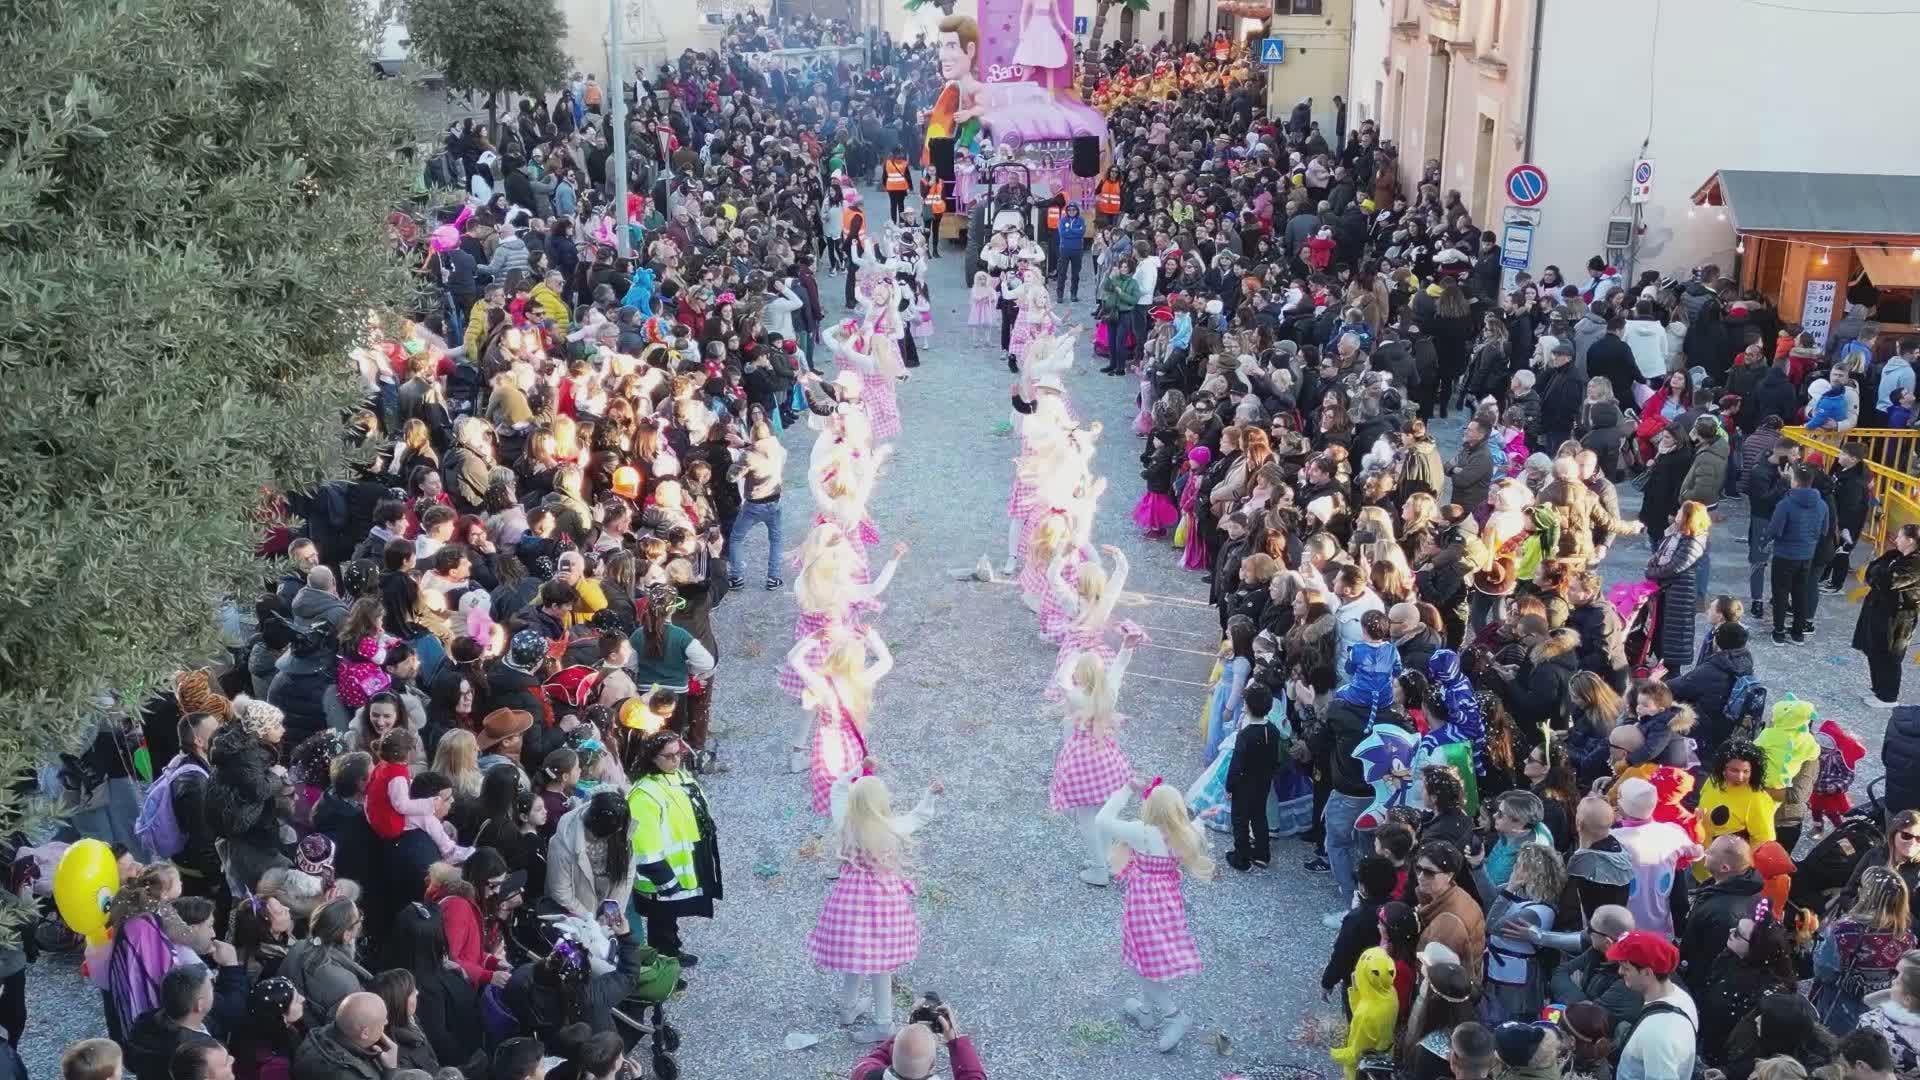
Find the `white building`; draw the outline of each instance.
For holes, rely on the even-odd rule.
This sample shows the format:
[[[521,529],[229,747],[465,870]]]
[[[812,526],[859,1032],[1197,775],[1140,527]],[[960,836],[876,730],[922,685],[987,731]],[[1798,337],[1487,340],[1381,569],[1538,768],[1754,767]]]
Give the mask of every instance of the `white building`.
[[[1444,188],[1459,189],[1476,221],[1498,229],[1507,201],[1503,180],[1512,165],[1529,159],[1546,171],[1550,185],[1533,245],[1533,270],[1553,262],[1574,279],[1603,247],[1610,218],[1629,216],[1629,179],[1637,157],[1651,158],[1655,173],[1637,253],[1638,269],[1681,270],[1708,260],[1731,266],[1735,236],[1714,212],[1689,213],[1691,193],[1718,169],[1920,174],[1920,145],[1907,122],[1919,97],[1911,72],[1912,43],[1920,39],[1920,8],[1909,0],[1828,0],[1624,0],[1604,6],[1578,0],[1385,0],[1390,75],[1376,91],[1388,135],[1402,147],[1402,180],[1416,180],[1424,159],[1440,160]],[[1356,0],[1354,100],[1372,109],[1376,82],[1358,26],[1380,0]]]

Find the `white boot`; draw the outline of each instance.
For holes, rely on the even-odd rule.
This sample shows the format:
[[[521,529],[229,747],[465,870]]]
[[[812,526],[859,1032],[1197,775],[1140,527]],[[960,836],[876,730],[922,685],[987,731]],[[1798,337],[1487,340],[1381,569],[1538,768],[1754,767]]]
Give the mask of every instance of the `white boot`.
[[[1183,1010],[1175,1013],[1169,1017],[1161,1030],[1157,1045],[1158,1050],[1163,1053],[1170,1052],[1181,1042],[1191,1025],[1190,1015]]]
[[[1140,998],[1130,997],[1123,1002],[1123,1013],[1139,1028],[1146,1031],[1154,1030],[1160,1023],[1160,1016]]]

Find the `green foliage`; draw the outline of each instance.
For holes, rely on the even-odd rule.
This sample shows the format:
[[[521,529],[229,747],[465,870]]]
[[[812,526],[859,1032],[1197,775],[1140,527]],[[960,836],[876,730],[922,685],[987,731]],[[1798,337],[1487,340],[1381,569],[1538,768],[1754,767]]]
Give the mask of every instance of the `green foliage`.
[[[560,46],[566,23],[554,0],[406,0],[405,18],[412,47],[427,63],[441,72],[450,88],[461,91],[539,93],[563,83],[571,62]]]
[[[93,698],[114,689],[132,705],[151,681],[216,656],[210,615],[220,595],[254,596],[264,570],[251,556],[263,488],[297,486],[340,471],[340,416],[360,393],[349,354],[369,311],[404,298],[407,274],[386,254],[384,216],[404,197],[406,176],[394,149],[409,142],[410,116],[397,88],[371,78],[366,20],[343,0],[14,0],[1,31],[8,61],[0,81],[0,484],[0,774],[13,776],[85,741]],[[12,789],[0,787],[0,830],[22,810]]]

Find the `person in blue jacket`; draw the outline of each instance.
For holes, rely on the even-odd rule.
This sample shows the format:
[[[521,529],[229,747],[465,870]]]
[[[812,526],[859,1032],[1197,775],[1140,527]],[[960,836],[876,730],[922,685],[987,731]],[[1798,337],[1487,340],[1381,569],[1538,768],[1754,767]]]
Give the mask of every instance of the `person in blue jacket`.
[[[1809,613],[1802,611],[1805,588],[1817,547],[1826,530],[1828,509],[1826,501],[1812,486],[1812,469],[1804,463],[1793,468],[1790,490],[1775,507],[1766,532],[1773,543],[1773,557],[1770,565],[1774,610],[1774,644],[1781,645],[1789,643],[1804,644],[1806,631],[1812,628]]]
[[[1072,302],[1077,303],[1082,264],[1084,260],[1086,223],[1077,202],[1068,201],[1063,210],[1055,236],[1057,256],[1056,265],[1056,296],[1058,301],[1065,303],[1069,289],[1069,273],[1071,277]]]

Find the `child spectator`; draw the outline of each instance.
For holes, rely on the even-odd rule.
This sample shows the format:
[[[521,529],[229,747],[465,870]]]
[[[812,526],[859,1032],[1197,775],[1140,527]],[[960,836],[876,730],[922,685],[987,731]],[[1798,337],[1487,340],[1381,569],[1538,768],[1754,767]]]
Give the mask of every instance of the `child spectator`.
[[[1382,937],[1381,908],[1394,900],[1404,871],[1385,856],[1376,854],[1363,858],[1356,868],[1357,892],[1354,906],[1347,911],[1341,922],[1328,960],[1321,975],[1322,1001],[1329,1000],[1335,988],[1350,984],[1355,965],[1365,950],[1380,944]]]
[[[1364,640],[1354,643],[1348,655],[1346,666],[1347,683],[1335,693],[1338,698],[1373,711],[1391,707],[1394,695],[1394,681],[1401,671],[1401,664],[1396,644],[1389,640],[1389,620],[1384,611],[1374,610],[1361,615],[1360,624]]]
[[[406,829],[424,830],[434,841],[444,860],[456,865],[463,863],[472,852],[471,848],[458,845],[437,812],[438,797],[412,798],[409,793],[412,774],[408,762],[415,749],[415,737],[409,729],[396,728],[380,739],[377,750],[378,760],[367,793],[366,813],[369,824],[382,840],[394,840]]]
[[[1867,748],[1854,736],[1832,720],[1826,720],[1813,736],[1819,749],[1818,771],[1808,808],[1813,818],[1813,840],[1818,841],[1824,834],[1828,821],[1837,827],[1852,806],[1848,790],[1854,780],[1858,764]]]
[[[1391,895],[1395,899],[1405,899],[1409,864],[1417,839],[1414,828],[1405,822],[1395,820],[1387,822],[1374,832],[1374,853],[1388,860],[1394,868],[1396,875]]]
[[[1237,870],[1245,871],[1253,867],[1268,867],[1271,855],[1267,805],[1282,755],[1286,754],[1286,740],[1268,718],[1274,701],[1269,687],[1251,682],[1243,693],[1244,719],[1236,737],[1226,779],[1235,847],[1225,860]]]

